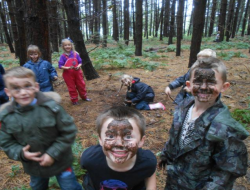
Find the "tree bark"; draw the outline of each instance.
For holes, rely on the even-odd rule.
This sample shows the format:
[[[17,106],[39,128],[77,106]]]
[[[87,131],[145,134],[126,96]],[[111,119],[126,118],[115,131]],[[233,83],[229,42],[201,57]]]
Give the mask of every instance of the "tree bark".
[[[206,17],[205,28],[205,37],[207,37],[207,33],[208,27],[207,28],[208,24],[209,13],[210,7],[210,0],[208,0],[206,13],[207,13]]]
[[[227,0],[221,0],[220,14],[219,17],[219,24],[218,31],[220,31],[220,41],[223,41],[224,40],[225,30],[226,15],[227,5]]]
[[[147,40],[148,38],[148,0],[145,0],[145,24],[144,37],[146,37]]]
[[[99,0],[93,0],[93,14],[94,24],[94,28],[93,43],[95,44],[99,44],[100,40],[100,31],[99,24],[100,26],[99,22],[100,18],[99,20]]]
[[[184,0],[179,0],[178,10],[177,15],[177,35],[176,50],[176,56],[180,56],[181,54],[181,41],[182,37],[183,25],[183,18],[184,4]]]
[[[246,4],[245,13],[243,19],[242,27],[242,31],[241,36],[244,37],[246,24],[247,23],[248,11],[250,4],[250,0],[248,0]]]
[[[175,10],[176,0],[172,0],[171,10],[171,14],[170,29],[169,37],[168,41],[168,45],[173,44],[174,29],[175,21]]]
[[[164,22],[164,26],[163,35],[164,37],[168,37],[169,35],[169,17],[170,13],[169,15],[170,9],[170,0],[166,0],[165,5],[165,11]]]
[[[3,26],[4,31],[8,46],[9,46],[11,53],[12,53],[16,52],[14,50],[14,48],[11,42],[10,34],[8,33],[7,24],[5,17],[5,12],[4,14],[3,9],[1,3],[0,4],[0,13]]]
[[[217,2],[217,0],[213,0],[212,4],[212,8],[210,20],[210,25],[208,35],[210,38],[213,32],[215,17]]]
[[[160,16],[160,41],[164,40],[163,39],[163,21],[164,7],[164,1],[162,1],[162,4]]]
[[[124,36],[125,44],[128,45],[129,43],[129,0],[124,0]]]
[[[77,12],[76,7],[73,0],[62,0],[62,2],[65,8],[65,10],[67,14],[68,25],[71,30],[69,30],[71,39],[73,40],[75,45],[76,51],[78,51],[83,61],[82,68],[84,72],[84,74],[87,80],[91,80],[99,77],[98,73],[96,71],[93,66],[87,51],[85,45],[83,38],[83,36],[80,30],[80,25],[79,18],[77,18]]]
[[[26,40],[25,23],[23,19],[24,19],[24,4],[19,0],[15,0],[16,19],[18,29],[19,39],[20,40],[19,47],[20,50],[19,55],[20,64],[21,66],[24,65],[27,59],[27,53],[26,48],[27,50]]]
[[[50,20],[49,24],[50,32],[50,37],[52,45],[52,52],[59,52],[58,41],[58,26],[59,28],[58,22],[58,18],[57,9],[58,1],[56,0],[51,0],[53,1],[49,1],[50,14],[49,18],[50,16],[49,22]]]
[[[144,0],[136,0],[136,44],[135,55],[138,56],[142,56],[142,23],[143,25],[142,17],[143,19],[142,14],[142,1]]]
[[[190,54],[189,63],[188,67],[191,67],[194,62],[196,61],[198,52],[200,51],[201,41],[202,41],[202,37],[204,26],[205,16],[206,4],[206,0],[198,1],[200,0],[194,0],[193,3],[194,3],[193,28],[191,44],[190,49]]]
[[[19,40],[17,27],[15,15],[14,13],[13,2],[12,0],[6,0],[8,5],[10,20],[11,18],[11,26],[14,38],[15,52],[15,56],[16,58],[19,57],[20,53],[20,42]]]
[[[103,6],[103,15],[102,20],[103,20],[102,24],[103,30],[103,40],[102,47],[105,47],[103,48],[107,47],[107,0],[102,0]]]
[[[116,0],[113,0],[113,38],[115,41],[119,41],[118,22],[117,11],[116,4]]]
[[[234,17],[232,29],[232,33],[231,37],[234,38],[235,36],[237,24],[239,12],[239,8],[240,8],[242,0],[241,2],[241,0],[237,0],[237,4],[236,11]]]

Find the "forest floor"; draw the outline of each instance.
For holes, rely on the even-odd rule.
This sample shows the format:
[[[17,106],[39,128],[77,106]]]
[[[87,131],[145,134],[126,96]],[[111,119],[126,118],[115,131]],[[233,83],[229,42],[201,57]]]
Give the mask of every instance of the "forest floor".
[[[183,50],[180,57],[176,57],[174,52],[162,53],[167,55],[167,57],[161,57],[156,61],[168,64],[158,68],[153,72],[142,69],[107,69],[98,70],[100,77],[94,80],[86,81],[86,85],[88,93],[88,97],[92,99],[92,102],[85,102],[81,101],[79,106],[75,106],[71,105],[66,85],[63,80],[61,70],[57,69],[59,76],[58,81],[54,83],[55,91],[61,95],[62,99],[62,105],[69,114],[73,117],[78,128],[77,138],[84,148],[97,144],[97,134],[95,128],[95,119],[100,112],[114,105],[122,105],[125,96],[126,88],[121,89],[120,96],[115,96],[120,86],[119,77],[123,74],[129,74],[133,76],[141,78],[141,81],[150,85],[154,90],[156,95],[155,102],[161,102],[166,106],[166,110],[140,111],[145,117],[147,122],[146,137],[145,143],[143,149],[149,149],[155,154],[160,152],[168,138],[168,132],[170,128],[172,120],[172,114],[174,107],[172,101],[167,99],[164,90],[169,83],[178,77],[186,73],[190,54],[189,50]],[[231,87],[221,97],[222,101],[229,107],[231,111],[237,108],[246,109],[249,103],[247,98],[250,97],[250,58],[232,58],[228,61],[224,61],[228,69],[228,78],[231,83]],[[0,190],[25,189],[29,186],[29,176],[24,173],[20,163],[7,158],[2,149],[0,152]],[[245,190],[250,189],[250,168],[248,168],[247,176],[237,179],[234,190]],[[161,171],[157,171],[157,190],[163,190],[165,185],[166,175]],[[230,51],[238,52],[239,51],[250,57],[247,49],[230,49]],[[244,141],[250,154],[250,138]],[[173,90],[172,97],[174,99],[180,89]],[[14,58],[14,54],[10,54],[10,57]],[[91,48],[91,45],[87,45],[87,48]],[[0,58],[1,59],[6,59],[9,57]],[[111,79],[108,75],[112,74]]]

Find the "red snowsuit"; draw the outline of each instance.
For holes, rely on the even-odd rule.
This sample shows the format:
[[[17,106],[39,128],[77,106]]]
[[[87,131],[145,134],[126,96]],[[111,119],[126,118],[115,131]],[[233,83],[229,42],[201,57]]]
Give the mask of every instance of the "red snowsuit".
[[[84,100],[87,98],[87,94],[85,84],[83,77],[83,73],[81,69],[76,70],[74,69],[63,70],[63,75],[62,75],[68,88],[69,93],[72,103],[77,102],[78,102],[78,94],[79,92],[80,97]],[[79,62],[78,59],[81,61],[81,59],[77,53],[73,52],[72,51],[68,57],[66,54],[62,54],[59,61],[59,69],[60,67],[60,62],[64,62],[64,66],[68,66],[65,64],[72,63],[76,65],[77,66]]]

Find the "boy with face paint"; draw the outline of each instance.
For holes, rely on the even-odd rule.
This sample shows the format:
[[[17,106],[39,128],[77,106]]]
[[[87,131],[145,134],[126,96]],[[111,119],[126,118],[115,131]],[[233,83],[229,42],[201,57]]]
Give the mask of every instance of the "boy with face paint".
[[[181,104],[177,106],[174,113],[174,117],[170,133],[169,141],[167,141],[161,154],[161,160],[158,165],[160,169],[167,164],[167,180],[165,190],[231,190],[236,178],[246,174],[248,158],[247,150],[243,140],[247,138],[249,134],[239,123],[232,118],[228,109],[220,100],[219,95],[229,88],[230,84],[227,82],[226,69],[225,65],[219,59],[209,57],[197,60],[191,68],[190,73],[191,73],[190,80],[186,82],[187,87],[193,96],[185,99]]]
[[[155,174],[156,164],[156,158],[151,151],[142,149],[145,139],[145,119],[137,110],[127,107],[119,106],[117,107],[113,107],[99,115],[96,122],[97,130],[99,137],[99,141],[100,145],[92,146],[83,152],[81,159],[81,166],[88,171],[87,175],[84,178],[83,186],[85,190],[96,190],[103,189],[105,183],[105,189],[114,189],[114,187],[121,189],[132,190],[156,190],[156,178]]]

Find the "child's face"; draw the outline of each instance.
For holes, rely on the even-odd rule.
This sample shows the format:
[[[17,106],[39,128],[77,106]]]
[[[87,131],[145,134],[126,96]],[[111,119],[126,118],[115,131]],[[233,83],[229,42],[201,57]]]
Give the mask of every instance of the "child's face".
[[[39,57],[39,54],[36,52],[31,53],[29,54],[30,58],[32,61],[33,62],[37,62]]]
[[[231,85],[227,82],[223,82],[221,74],[215,70],[211,69],[196,68],[193,72],[192,72],[190,80],[186,82],[187,86],[192,94],[199,102],[210,103],[214,103],[221,92],[223,92]]]
[[[127,161],[135,156],[137,152],[138,148],[142,147],[144,142],[144,137],[142,138],[138,127],[134,119],[115,120],[112,118],[110,118],[106,121],[105,121],[102,127],[101,132],[99,139],[99,142],[102,147],[103,151],[106,156],[111,162],[119,164]]]
[[[66,42],[63,43],[63,48],[65,52],[70,53],[71,49],[72,51],[72,46],[71,42],[66,41]]]
[[[32,77],[22,78],[8,77],[6,82],[6,86],[5,90],[6,94],[10,97],[13,97],[15,100],[21,107],[29,105],[34,99],[36,94],[39,90],[39,87],[38,83],[36,83]]]

